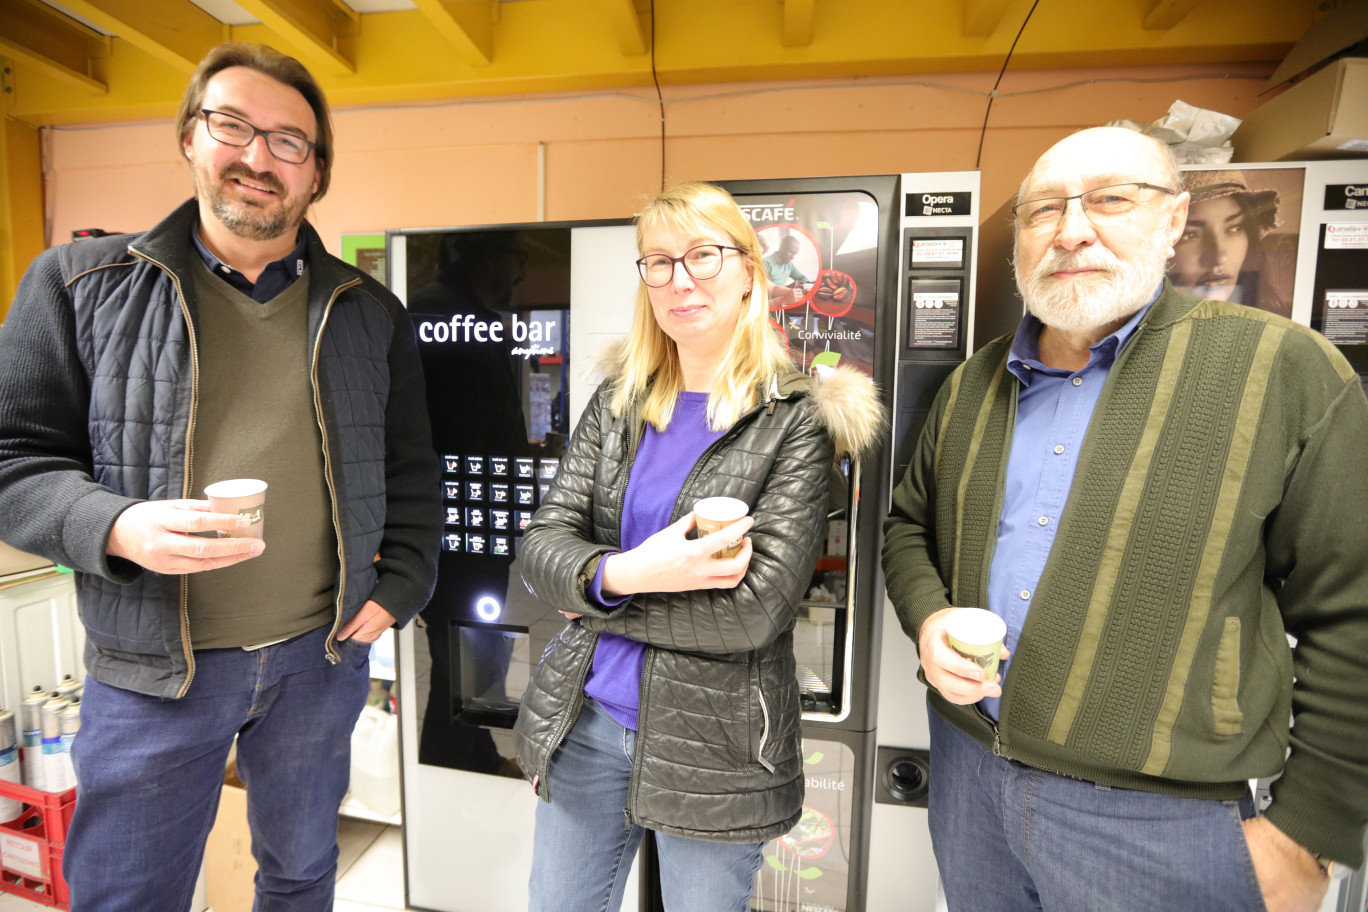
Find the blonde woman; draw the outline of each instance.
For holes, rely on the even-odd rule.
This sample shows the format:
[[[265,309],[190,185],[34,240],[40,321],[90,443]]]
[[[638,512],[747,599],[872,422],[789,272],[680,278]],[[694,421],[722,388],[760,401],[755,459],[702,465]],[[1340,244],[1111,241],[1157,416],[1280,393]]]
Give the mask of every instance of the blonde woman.
[[[797,822],[803,798],[799,699],[792,648],[795,611],[810,578],[824,534],[828,476],[836,453],[866,450],[877,437],[882,414],[872,382],[852,369],[817,383],[793,367],[768,319],[768,288],[758,239],[730,196],[709,184],[687,183],[660,194],[637,218],[639,287],[632,333],[610,359],[610,373],[576,427],[554,486],[526,532],[520,557],[525,583],[569,620],[547,649],[525,695],[516,728],[518,761],[539,795],[531,886],[532,912],[618,909],[635,849],[648,830],[657,842],[664,900],[670,912],[739,912],[747,907],[762,845]],[[750,515],[710,535],[694,538],[693,503],[711,495],[741,499]],[[739,553],[719,560],[712,555],[739,541]]]

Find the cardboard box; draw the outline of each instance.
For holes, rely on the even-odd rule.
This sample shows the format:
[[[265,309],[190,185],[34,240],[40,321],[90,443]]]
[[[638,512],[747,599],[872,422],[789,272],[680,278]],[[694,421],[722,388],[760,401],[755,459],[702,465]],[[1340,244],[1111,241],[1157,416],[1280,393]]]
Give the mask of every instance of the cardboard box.
[[[1247,114],[1232,138],[1236,162],[1254,162],[1368,156],[1368,58],[1342,58],[1319,70]]]
[[[251,839],[247,818],[246,790],[230,765],[226,775],[216,819],[206,844],[205,861],[206,893],[211,912],[251,912],[254,898],[254,878],[257,866],[250,850]]]
[[[0,541],[0,578],[10,575],[46,568],[54,566],[51,561],[20,551]]]

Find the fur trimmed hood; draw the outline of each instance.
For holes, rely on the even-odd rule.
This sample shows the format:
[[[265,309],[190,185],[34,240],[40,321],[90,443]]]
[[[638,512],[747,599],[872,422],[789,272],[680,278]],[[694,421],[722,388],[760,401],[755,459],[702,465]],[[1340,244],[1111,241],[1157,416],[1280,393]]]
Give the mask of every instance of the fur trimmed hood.
[[[837,365],[818,380],[797,370],[777,379],[773,394],[783,398],[795,393],[810,396],[817,407],[817,416],[833,439],[837,455],[866,456],[881,440],[887,428],[887,415],[881,403],[877,386],[867,375],[852,367]]]
[[[760,398],[763,403],[775,398],[785,399],[792,395],[811,396],[816,405],[818,418],[833,438],[837,456],[865,457],[882,439],[888,427],[888,421],[877,386],[867,375],[852,367],[839,364],[827,371],[822,379],[816,379],[796,368],[775,377],[767,390],[762,391]],[[619,338],[607,344],[592,357],[589,375],[601,381],[612,378],[628,340]]]

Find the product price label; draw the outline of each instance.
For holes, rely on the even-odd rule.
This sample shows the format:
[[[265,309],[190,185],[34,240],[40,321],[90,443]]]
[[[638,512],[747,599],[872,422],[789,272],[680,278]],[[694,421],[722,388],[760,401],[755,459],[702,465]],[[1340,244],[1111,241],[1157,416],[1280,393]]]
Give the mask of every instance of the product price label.
[[[1325,230],[1324,249],[1329,250],[1368,250],[1368,223],[1331,223],[1326,225]]]
[[[940,239],[912,239],[912,262],[913,266],[938,265],[960,267],[963,262],[964,241],[958,238]]]

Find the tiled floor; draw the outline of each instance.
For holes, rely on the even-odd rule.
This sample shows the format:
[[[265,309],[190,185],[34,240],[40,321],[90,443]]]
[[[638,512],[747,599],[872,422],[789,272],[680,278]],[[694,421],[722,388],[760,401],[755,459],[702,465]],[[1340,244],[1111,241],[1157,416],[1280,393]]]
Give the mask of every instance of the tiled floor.
[[[339,869],[334,910],[338,912],[392,912],[405,909],[402,864],[402,845],[399,827],[342,818],[339,827]],[[7,893],[0,893],[0,912],[37,912],[51,908]]]

